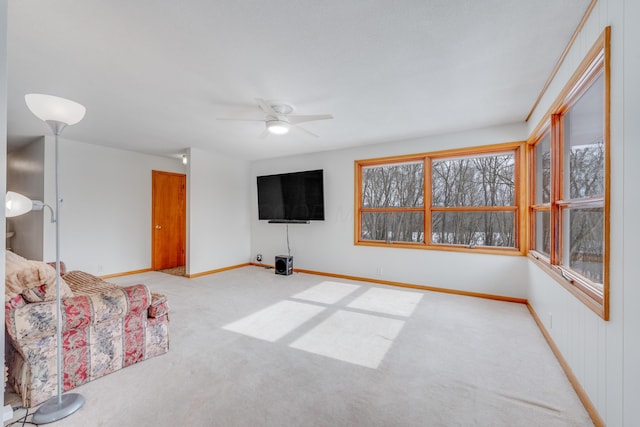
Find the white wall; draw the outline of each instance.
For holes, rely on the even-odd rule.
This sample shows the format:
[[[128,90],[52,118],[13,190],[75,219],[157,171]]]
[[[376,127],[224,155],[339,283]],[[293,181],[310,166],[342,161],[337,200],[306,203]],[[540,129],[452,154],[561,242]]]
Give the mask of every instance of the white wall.
[[[287,254],[286,225],[258,221],[256,185],[256,177],[262,175],[316,169],[324,169],[325,221],[315,221],[308,224],[289,225],[290,246],[295,268],[469,291],[525,298],[527,262],[524,257],[488,255],[425,250],[354,246],[354,161],[385,156],[421,153],[448,149],[526,140],[526,125],[517,124],[405,141],[401,141],[344,150],[323,152],[307,155],[258,161],[251,163],[251,255],[253,260],[258,253],[263,254],[263,262],[273,264],[275,255]]]
[[[7,128],[7,14],[8,4],[7,0],[0,0],[0,176],[6,176],[6,156],[7,146],[6,142]],[[4,329],[0,333],[0,354],[4,354]],[[0,214],[0,223],[3,229],[6,227],[4,208]],[[0,181],[0,194],[5,194],[6,188],[6,182],[4,179]],[[0,275],[5,278],[5,263],[0,261]],[[5,254],[4,244],[0,249],[0,253],[4,260]],[[1,285],[3,293],[5,284],[4,278]]]
[[[187,235],[187,274],[196,274],[249,262],[249,201],[247,193],[248,183],[248,163],[210,152],[193,148],[189,149],[187,208]]]
[[[536,126],[589,49],[606,26],[612,25],[611,51],[611,196],[610,321],[606,322],[592,312],[532,263],[529,267],[529,301],[540,317],[605,422],[611,426],[640,426],[640,362],[640,290],[637,277],[638,250],[637,243],[640,239],[640,230],[637,219],[640,203],[637,186],[640,181],[640,169],[637,165],[640,155],[640,120],[640,79],[640,29],[637,24],[640,13],[640,3],[636,0],[600,0],[529,124],[530,132]]]
[[[179,160],[98,146],[60,138],[60,195],[63,200],[60,213],[61,260],[65,261],[69,269],[77,269],[98,275],[110,274],[151,268],[151,216],[152,170],[159,170],[182,173],[186,170]],[[54,137],[48,135],[45,139],[46,161],[45,202],[55,206]],[[45,240],[44,257],[46,261],[55,260],[55,225],[45,221]]]
[[[44,201],[44,138],[40,138],[35,141],[9,154],[6,161],[7,173],[7,190],[18,192],[33,200]],[[7,219],[7,230],[15,231],[19,230],[10,241],[12,250],[16,253],[28,259],[42,260],[44,236],[43,219],[49,221],[51,216],[49,211],[33,211],[27,214]]]
[[[158,170],[181,173],[187,173],[188,187],[187,215],[188,219],[187,254],[187,273],[194,274],[249,262],[249,234],[248,163],[192,148],[188,168],[182,165],[180,160],[87,144],[62,137],[59,142],[60,158],[60,195],[63,200],[60,213],[61,258],[69,269],[77,269],[98,275],[105,275],[150,268],[151,262],[151,170]],[[42,200],[51,206],[55,206],[55,145],[53,136],[47,136],[10,156],[11,188]],[[40,237],[31,236],[17,252],[26,257],[51,261],[55,260],[55,224],[49,223],[49,213],[32,212],[22,217],[39,221]],[[38,230],[33,224],[16,222],[16,236],[29,236]]]

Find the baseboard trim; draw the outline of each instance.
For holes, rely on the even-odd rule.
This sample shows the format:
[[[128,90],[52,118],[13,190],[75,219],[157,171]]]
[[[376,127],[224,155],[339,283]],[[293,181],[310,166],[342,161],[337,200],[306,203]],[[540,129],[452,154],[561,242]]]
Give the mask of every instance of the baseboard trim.
[[[293,268],[295,272],[325,276],[329,277],[346,279],[393,286],[416,289],[467,296],[515,303],[525,304],[529,303],[526,299],[490,294],[465,291],[443,288],[400,282],[376,279],[363,277],[338,274]]]
[[[526,305],[548,344],[565,373],[575,391],[593,422],[596,427],[605,427],[606,425],[604,421],[601,417],[592,401],[590,399],[557,346],[548,332],[532,306],[527,301]]]
[[[217,269],[191,274],[186,275],[183,277],[190,278],[195,278],[203,276],[217,273],[225,271],[244,267],[252,265],[252,263],[244,263],[242,264],[234,265]],[[125,272],[106,275],[100,276],[101,279],[106,279],[124,276],[137,274],[154,271],[152,268],[148,268],[147,269],[143,269]]]
[[[147,269],[143,269],[130,271],[126,272],[112,274],[100,276],[101,279],[106,279],[124,276],[138,274],[152,271],[152,269],[148,268]]]
[[[195,278],[204,276],[234,269],[245,267],[251,265],[251,263],[242,263],[244,264],[240,264],[221,268],[192,274],[185,275],[185,277],[190,278]]]

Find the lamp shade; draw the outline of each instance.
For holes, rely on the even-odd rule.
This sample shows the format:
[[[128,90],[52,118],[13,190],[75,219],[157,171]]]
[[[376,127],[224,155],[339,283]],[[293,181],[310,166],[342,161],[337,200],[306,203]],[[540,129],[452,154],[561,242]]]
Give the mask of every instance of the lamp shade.
[[[17,216],[22,215],[32,210],[33,204],[31,200],[25,196],[21,194],[11,191],[6,192],[5,205],[5,217],[13,217]]]
[[[86,112],[86,108],[82,105],[76,102],[67,99],[45,94],[27,94],[25,97],[25,102],[32,113],[37,117],[43,121],[51,121],[60,122],[69,125],[73,125],[82,120]]]
[[[269,120],[271,121],[267,121],[267,128],[271,133],[279,135],[286,134],[289,130],[290,126],[288,122],[281,120]]]

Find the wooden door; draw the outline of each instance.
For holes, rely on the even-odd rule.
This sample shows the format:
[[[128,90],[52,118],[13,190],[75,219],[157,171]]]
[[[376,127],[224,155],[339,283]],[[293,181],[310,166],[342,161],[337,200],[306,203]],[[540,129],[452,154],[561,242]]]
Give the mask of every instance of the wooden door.
[[[186,227],[186,175],[159,171],[152,171],[152,269],[157,270],[176,267],[185,265]]]

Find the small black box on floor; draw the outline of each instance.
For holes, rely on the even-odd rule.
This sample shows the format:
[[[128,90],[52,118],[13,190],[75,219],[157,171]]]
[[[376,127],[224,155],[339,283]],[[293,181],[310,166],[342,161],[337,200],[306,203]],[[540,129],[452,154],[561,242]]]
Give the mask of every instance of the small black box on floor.
[[[293,256],[287,256],[281,255],[275,257],[275,274],[284,275],[291,275],[293,272]]]

